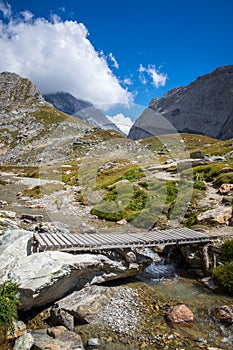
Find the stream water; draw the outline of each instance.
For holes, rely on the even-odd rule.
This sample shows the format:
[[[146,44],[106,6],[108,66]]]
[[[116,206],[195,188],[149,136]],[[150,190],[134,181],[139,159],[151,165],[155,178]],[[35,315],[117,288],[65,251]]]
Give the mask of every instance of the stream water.
[[[181,277],[173,264],[167,264],[164,259],[160,259],[156,254],[150,253],[157,261],[147,268],[142,275],[138,276],[135,280],[125,284],[130,288],[136,288],[140,298],[144,305],[144,313],[140,315],[140,320],[137,324],[138,333],[131,338],[123,335],[117,334],[109,329],[99,326],[84,325],[77,327],[77,331],[82,334],[84,342],[89,338],[95,337],[101,340],[99,349],[104,350],[134,350],[144,348],[150,350],[162,349],[167,350],[175,350],[206,349],[211,350],[226,349],[228,350],[233,349],[233,326],[225,326],[215,319],[211,312],[214,307],[225,305],[232,305],[233,300],[229,295],[217,294],[212,292],[201,285],[197,280]],[[175,328],[168,323],[165,316],[168,309],[172,306],[179,304],[186,304],[193,313],[195,318],[194,325],[184,327],[180,326]]]

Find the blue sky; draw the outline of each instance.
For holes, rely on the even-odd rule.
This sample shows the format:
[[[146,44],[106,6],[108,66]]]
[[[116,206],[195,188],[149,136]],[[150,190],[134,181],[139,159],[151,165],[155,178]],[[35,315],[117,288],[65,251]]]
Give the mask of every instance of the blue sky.
[[[164,93],[172,88],[190,83],[199,76],[212,71],[222,65],[233,64],[233,0],[197,0],[193,1],[181,0],[174,1],[170,0],[159,1],[155,0],[119,0],[115,1],[107,0],[49,0],[45,1],[31,0],[6,1],[0,0],[0,19],[2,23],[0,27],[0,71],[7,70],[14,70],[18,73],[31,78],[44,92],[52,92],[64,85],[64,90],[68,90],[78,97],[88,99],[97,104],[108,103],[104,97],[113,95],[113,101],[124,102],[130,101],[147,107],[152,97],[161,97]],[[86,67],[83,53],[82,65],[76,64],[80,54],[73,51],[77,37],[77,51],[83,49],[90,59]],[[48,42],[53,41],[51,45],[52,55],[48,45],[44,44],[42,50],[37,51],[46,37]],[[78,75],[75,75],[77,86],[70,75],[69,68]],[[59,61],[63,54],[62,47],[63,43],[68,56]],[[72,26],[72,22],[83,23],[85,27]],[[54,48],[59,39],[59,49],[56,57]],[[35,22],[37,18],[44,18],[43,23]],[[54,66],[51,75],[49,70],[52,65]],[[70,22],[63,28],[65,21]],[[68,40],[70,34],[73,40]],[[102,62],[97,62],[100,56]],[[56,30],[52,27],[56,25]]]

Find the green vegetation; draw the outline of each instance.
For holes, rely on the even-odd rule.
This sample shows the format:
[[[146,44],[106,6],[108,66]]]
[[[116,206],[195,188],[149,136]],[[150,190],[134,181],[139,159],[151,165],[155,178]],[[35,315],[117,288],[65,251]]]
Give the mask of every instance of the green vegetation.
[[[233,261],[227,263],[219,265],[213,272],[213,274],[219,284],[227,291],[231,293],[233,293]]]
[[[13,323],[14,320],[17,320],[17,306],[19,303],[19,301],[17,297],[18,289],[18,285],[10,281],[7,281],[0,285],[0,327],[1,329],[4,333],[6,335],[8,331],[12,333],[14,332],[14,328]]]
[[[190,174],[190,171],[193,171],[193,175],[195,182],[195,188],[198,188],[203,187],[204,190],[203,181],[209,182],[213,182],[215,186],[219,186],[223,183],[232,183],[233,179],[233,161],[228,161],[230,162],[215,162],[210,164],[198,166],[194,167],[193,170],[188,169],[183,172],[185,176],[185,174]]]
[[[217,281],[224,289],[232,294],[233,292],[233,240],[231,240],[224,242],[224,243],[221,250],[221,255],[220,259],[221,261],[218,267],[217,268],[213,270],[213,274]]]
[[[103,200],[98,204],[93,206],[92,213],[102,219],[113,221],[124,219],[138,227],[148,228],[152,226],[159,220],[159,216],[162,214],[169,218],[171,214],[177,217],[181,214],[182,206],[176,205],[177,199],[179,194],[179,202],[185,203],[190,184],[186,180],[174,181],[171,180],[167,181],[156,179],[144,181],[145,174],[142,169],[136,165],[122,164],[116,167],[112,167],[100,172],[97,177],[96,182],[96,188],[93,190],[101,191],[103,195]],[[81,201],[84,199],[80,193],[77,198]]]
[[[63,190],[64,186],[62,184],[50,183],[49,183],[42,186],[36,186],[30,189],[27,189],[23,190],[23,194],[30,197],[37,198],[42,198],[44,194],[48,195],[54,193],[52,192]]]
[[[222,247],[221,252],[221,261],[224,262],[229,262],[233,261],[233,240],[227,240],[229,241],[225,241]]]

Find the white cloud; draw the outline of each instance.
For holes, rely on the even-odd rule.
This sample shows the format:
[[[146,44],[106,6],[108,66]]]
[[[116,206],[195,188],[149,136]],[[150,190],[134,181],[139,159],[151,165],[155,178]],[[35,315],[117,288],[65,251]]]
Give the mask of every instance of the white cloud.
[[[113,116],[108,116],[107,114],[108,119],[113,123],[122,131],[127,135],[128,135],[129,131],[133,124],[133,122],[129,117],[125,117],[122,113],[120,113]]]
[[[122,83],[125,85],[133,85],[133,83],[131,79],[130,78],[127,78],[123,79]]]
[[[147,80],[146,75],[148,75],[152,80],[152,84],[157,88],[159,88],[161,86],[165,86],[166,82],[168,78],[167,74],[162,73],[158,70],[160,69],[156,69],[155,65],[148,65],[148,67],[146,69],[141,63],[138,70],[139,72],[139,78],[142,84],[146,85],[148,81]]]
[[[79,98],[88,100],[94,104],[101,105],[108,103],[128,103],[132,101],[133,97],[131,93],[126,89],[121,86],[118,79],[109,68],[106,58],[95,50],[88,38],[88,31],[84,24],[73,21],[63,21],[57,16],[53,16],[49,22],[43,18],[33,19],[27,10],[24,14],[24,19],[12,18],[6,23],[0,22],[0,50],[1,54],[0,65],[0,71],[9,71],[17,73],[32,80],[38,87],[42,93],[48,93],[60,91],[67,91]],[[0,10],[9,15],[11,13],[10,6],[0,1],[1,6]]]
[[[12,14],[11,6],[8,2],[0,0],[0,11],[4,14],[2,15],[6,18],[10,18]]]
[[[21,13],[21,14],[23,17],[25,21],[29,21],[32,20],[32,19],[34,16],[30,11],[26,10],[22,12]]]
[[[117,61],[111,52],[110,51],[109,57],[113,64],[112,63],[113,67],[115,67],[117,69],[119,69],[119,65]]]

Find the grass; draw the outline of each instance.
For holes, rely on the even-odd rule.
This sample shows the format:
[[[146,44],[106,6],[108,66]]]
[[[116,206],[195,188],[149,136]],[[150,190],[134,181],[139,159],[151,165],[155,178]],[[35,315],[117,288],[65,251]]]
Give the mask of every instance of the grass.
[[[200,186],[203,181],[209,182],[213,182],[216,186],[221,185],[225,180],[227,184],[228,183],[232,182],[233,164],[232,160],[228,162],[214,162],[210,164],[198,166],[194,167],[192,171],[193,171],[194,181],[195,179],[196,186]],[[190,170],[189,169],[182,172],[185,174],[189,174]]]
[[[27,189],[23,190],[23,194],[30,197],[39,199],[43,197],[43,195],[49,195],[57,191],[63,190],[64,189],[63,185],[59,184],[50,183],[42,186],[36,186],[30,189]]]
[[[154,225],[158,221],[160,214],[166,214],[168,218],[172,214],[177,216],[181,215],[178,208],[182,207],[177,204],[178,194],[180,202],[185,203],[186,199],[187,191],[189,184],[186,180],[174,181],[166,181],[155,179],[148,181],[141,181],[145,175],[142,169],[135,165],[123,165],[117,168],[113,168],[107,169],[98,174],[96,181],[96,190],[103,190],[103,200],[92,208],[92,214],[97,215],[99,218],[112,221],[117,221],[124,218],[138,227],[148,228]],[[83,200],[83,196],[79,195],[79,201]],[[184,189],[183,193],[180,192]]]

